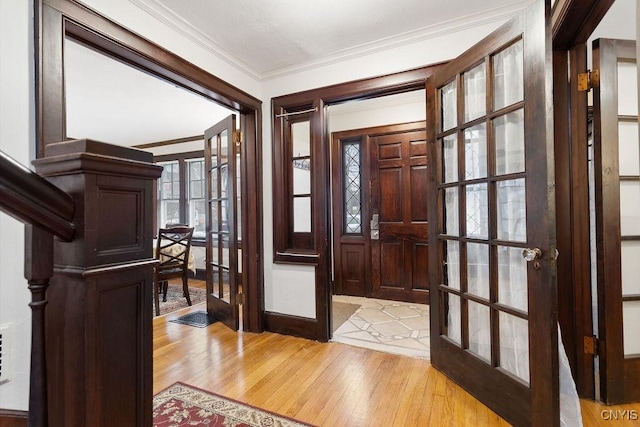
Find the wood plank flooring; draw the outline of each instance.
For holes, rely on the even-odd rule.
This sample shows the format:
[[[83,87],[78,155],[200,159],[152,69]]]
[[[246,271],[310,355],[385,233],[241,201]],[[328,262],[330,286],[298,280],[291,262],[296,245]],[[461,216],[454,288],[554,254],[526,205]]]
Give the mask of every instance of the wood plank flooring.
[[[204,329],[167,322],[172,318],[204,308],[204,303],[154,319],[154,394],[179,381],[319,426],[506,426],[510,425],[435,369],[425,360],[382,353],[335,343],[319,343],[304,339],[270,333],[257,334],[231,331],[219,322]],[[638,426],[639,421],[607,421],[602,416],[602,410],[635,409],[640,413],[640,404],[607,407],[593,402],[582,401],[582,409],[585,426],[611,425]]]

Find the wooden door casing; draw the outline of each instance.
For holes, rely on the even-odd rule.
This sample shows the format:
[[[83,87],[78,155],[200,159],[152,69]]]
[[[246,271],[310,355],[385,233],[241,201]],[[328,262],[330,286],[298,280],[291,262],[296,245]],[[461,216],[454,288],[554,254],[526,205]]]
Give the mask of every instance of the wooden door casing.
[[[419,187],[425,185],[428,178],[419,175],[426,169],[426,147],[419,147],[425,140],[425,122],[408,123],[337,132],[332,135],[332,183],[334,262],[334,293],[339,294],[428,303],[428,287],[426,269],[427,262],[426,249],[426,220],[403,228],[401,224],[386,224],[383,232],[387,233],[388,250],[380,257],[381,250],[377,252],[377,261],[372,261],[371,218],[374,201],[380,199],[374,187],[379,186],[377,175],[377,160],[372,162],[372,156],[378,156],[378,143],[390,145],[406,140],[407,159],[399,161],[401,172],[404,161],[408,182],[407,187],[399,197],[407,199],[408,203],[400,208],[411,219],[412,213],[425,217],[426,206],[416,212],[411,209],[412,195],[422,203],[426,203],[426,192]],[[346,227],[344,208],[344,144],[355,144],[360,145],[361,192],[360,231],[356,233]],[[403,287],[386,286],[382,293],[375,291],[373,283],[401,283],[406,278],[409,282],[408,291]],[[386,277],[374,279],[372,275],[374,271],[387,273]],[[381,268],[380,264],[391,264],[393,268]],[[420,284],[418,290],[413,290],[414,284]],[[412,169],[420,171],[411,175]],[[400,188],[406,184],[399,182]]]

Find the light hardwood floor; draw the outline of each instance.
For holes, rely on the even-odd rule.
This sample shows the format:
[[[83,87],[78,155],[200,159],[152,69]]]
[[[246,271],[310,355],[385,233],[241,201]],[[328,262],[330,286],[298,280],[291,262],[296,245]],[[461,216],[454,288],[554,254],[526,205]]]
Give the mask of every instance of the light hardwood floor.
[[[320,426],[509,426],[506,422],[434,368],[425,360],[387,354],[336,343],[319,343],[304,339],[270,333],[257,334],[231,331],[218,322],[204,329],[172,323],[167,321],[192,311],[205,309],[204,303],[154,319],[154,394],[179,381],[198,387],[268,410]],[[636,409],[640,415],[640,404],[608,407],[583,400],[582,407],[585,426],[639,426],[640,421],[607,421],[600,415],[603,409]]]

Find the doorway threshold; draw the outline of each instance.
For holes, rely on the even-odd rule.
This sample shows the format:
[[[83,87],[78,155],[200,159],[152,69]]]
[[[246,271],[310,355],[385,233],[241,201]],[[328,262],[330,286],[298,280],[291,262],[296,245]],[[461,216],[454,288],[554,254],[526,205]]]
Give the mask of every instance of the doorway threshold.
[[[331,341],[374,350],[395,354],[426,359],[430,358],[429,315],[429,305],[351,296],[335,295],[332,301],[360,305],[356,312],[343,323],[333,334]]]

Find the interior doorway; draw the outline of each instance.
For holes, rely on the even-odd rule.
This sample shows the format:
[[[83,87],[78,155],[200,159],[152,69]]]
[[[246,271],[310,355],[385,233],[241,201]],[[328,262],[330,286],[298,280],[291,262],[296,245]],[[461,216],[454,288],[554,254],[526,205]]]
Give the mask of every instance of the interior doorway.
[[[426,258],[427,225],[425,189],[420,187],[426,180],[427,163],[424,124],[426,108],[424,89],[330,106],[328,110],[329,143],[331,154],[332,266],[333,293],[411,302],[427,303],[428,299],[426,264],[419,261]]]
[[[38,106],[37,151],[38,157],[45,156],[47,145],[73,137],[85,137],[86,135],[69,134],[66,124],[68,101],[65,97],[65,58],[71,44],[71,40],[120,64],[124,64],[147,77],[172,87],[178,93],[184,93],[211,105],[221,106],[228,111],[236,112],[241,130],[242,148],[240,162],[244,171],[256,171],[241,180],[243,198],[238,203],[241,214],[242,229],[247,237],[242,244],[243,253],[252,255],[243,257],[242,276],[244,297],[242,306],[243,330],[255,332],[262,332],[263,267],[262,246],[262,191],[262,178],[261,139],[258,131],[261,127],[261,102],[257,99],[223,81],[161,47],[141,38],[81,5],[73,2],[52,3],[45,0],[41,5],[42,20],[38,38],[47,40],[51,49],[42,50],[37,65],[40,71]],[[124,103],[114,105],[100,118],[104,121],[124,107]],[[205,128],[220,118],[209,116],[207,124],[200,126],[194,135],[201,135]],[[192,136],[188,139],[199,146],[195,150],[204,151],[203,137],[193,141]],[[82,26],[82,22],[92,22],[91,31]],[[203,176],[193,182],[202,186]],[[148,98],[156,95],[156,91],[149,91]],[[164,146],[177,141],[161,141]],[[85,95],[94,93],[90,89]],[[161,122],[167,118],[156,118]],[[177,188],[185,185],[176,183]]]
[[[426,181],[427,165],[425,127],[425,102],[424,89],[404,93],[330,106],[328,110],[331,158],[332,256],[332,287],[333,341],[392,353],[425,358],[429,356],[427,256],[426,188],[418,188]]]

